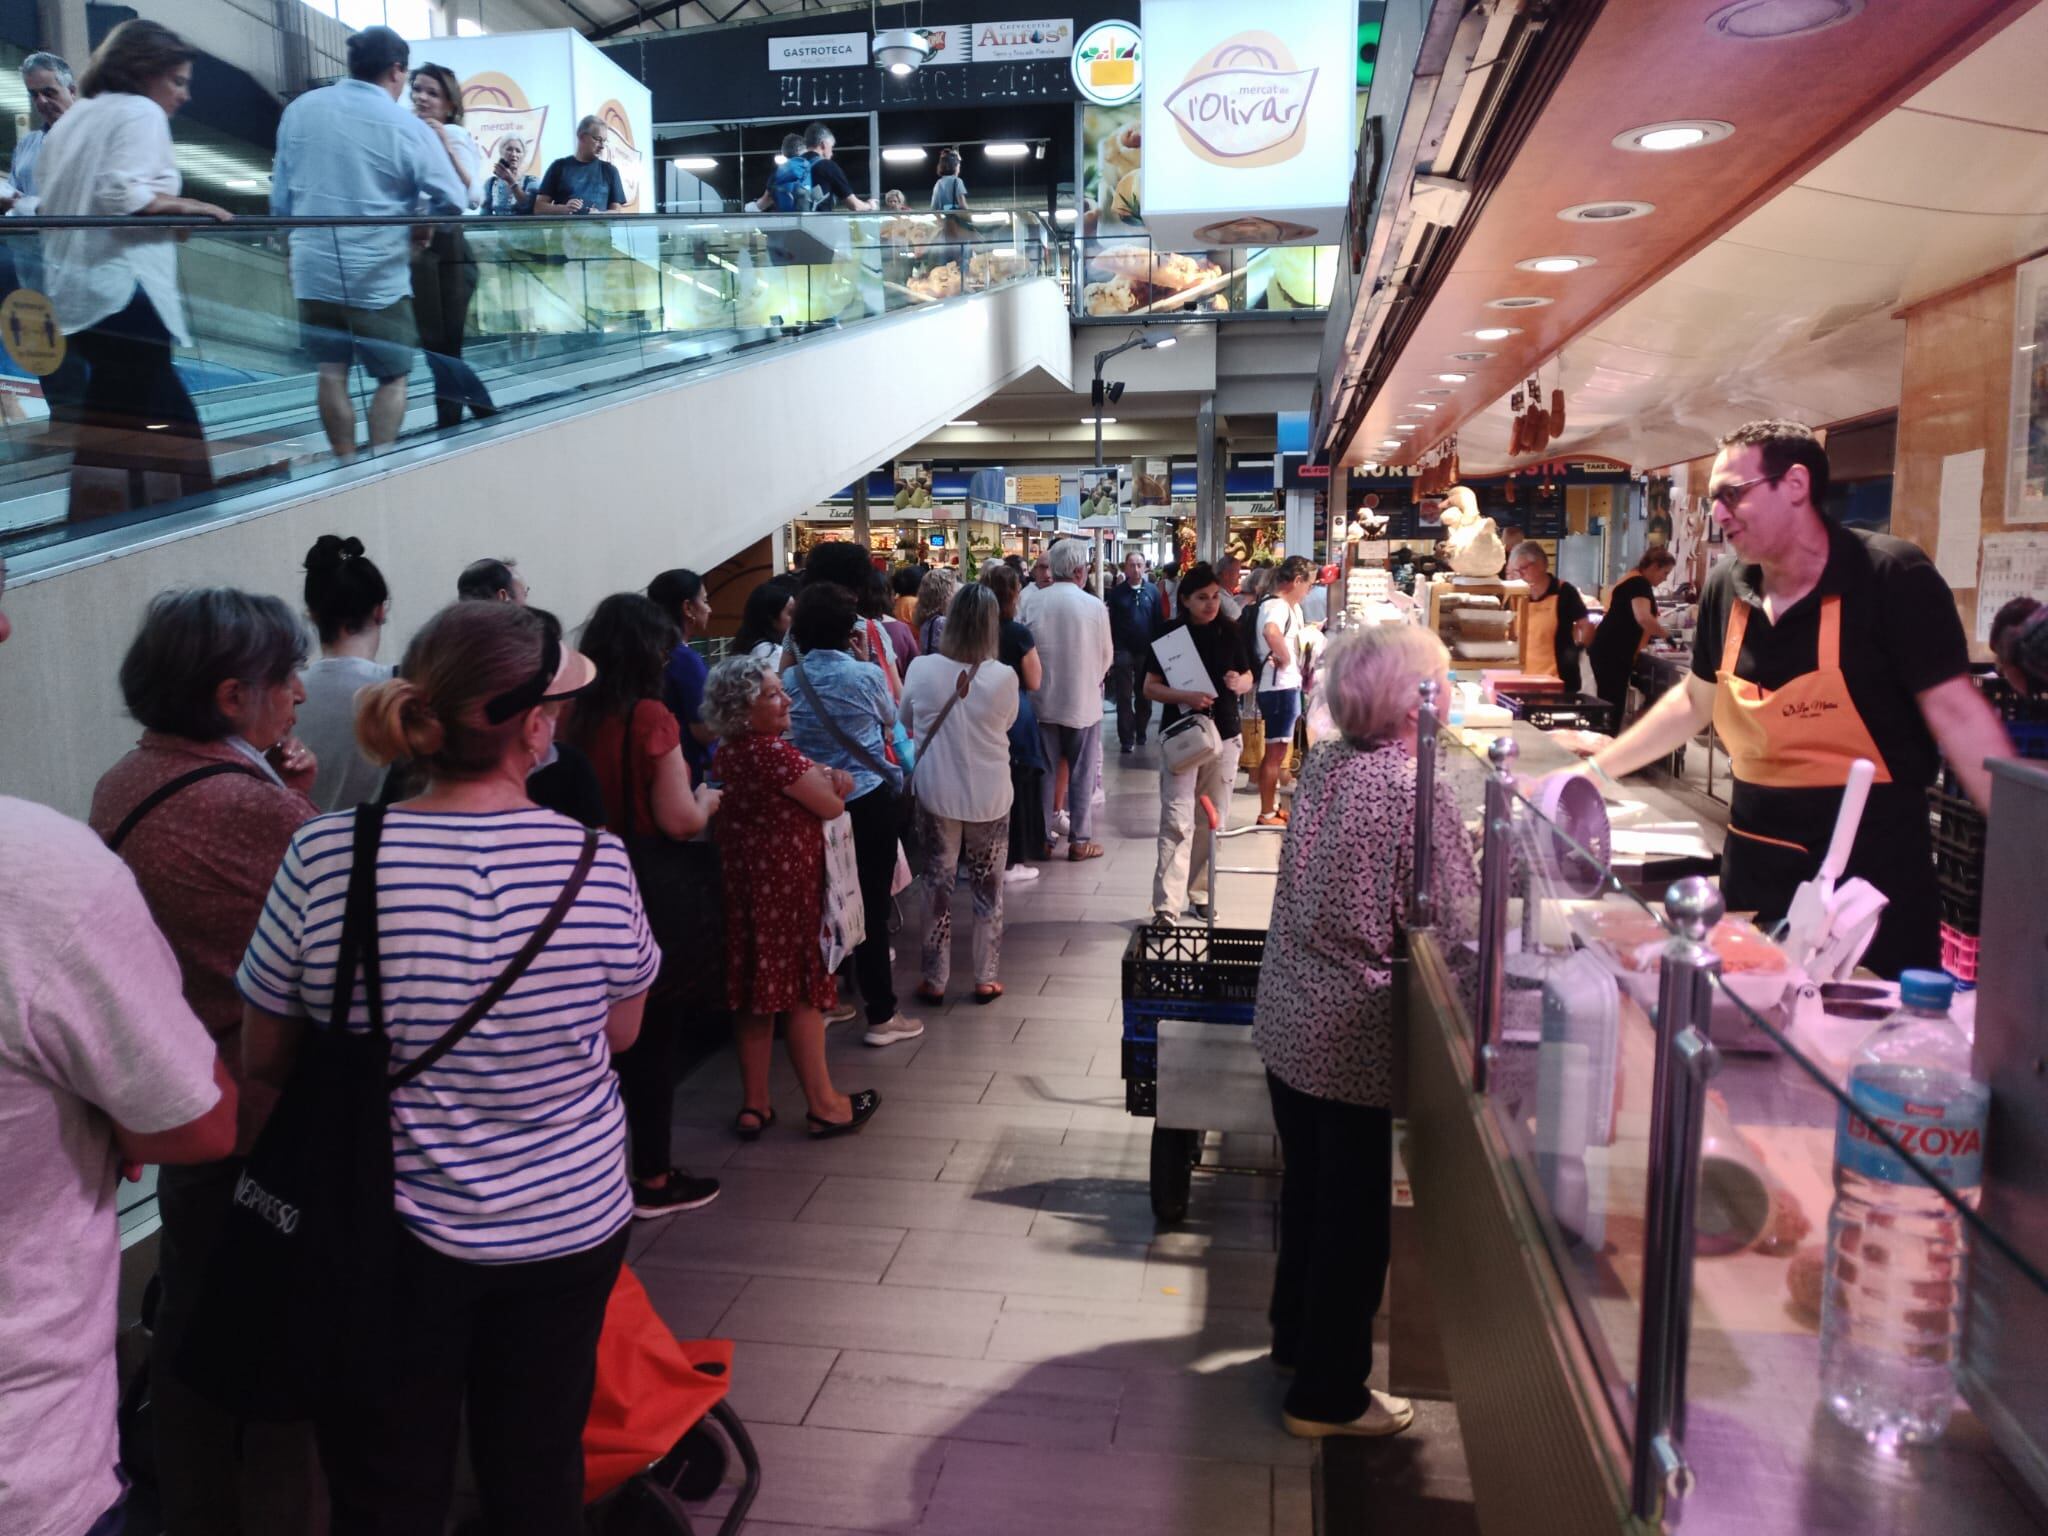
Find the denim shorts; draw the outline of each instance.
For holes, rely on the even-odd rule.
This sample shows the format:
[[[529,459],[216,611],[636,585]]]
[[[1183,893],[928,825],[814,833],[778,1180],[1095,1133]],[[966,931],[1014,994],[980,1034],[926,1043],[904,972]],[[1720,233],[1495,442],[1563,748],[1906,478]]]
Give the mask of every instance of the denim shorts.
[[[1260,690],[1256,696],[1259,713],[1265,724],[1266,738],[1269,746],[1290,742],[1301,711],[1301,690],[1296,689]]]
[[[317,363],[341,364],[358,363],[370,377],[381,383],[406,376],[410,371],[418,336],[411,295],[382,309],[370,310],[327,301],[303,299],[298,302],[303,347]]]

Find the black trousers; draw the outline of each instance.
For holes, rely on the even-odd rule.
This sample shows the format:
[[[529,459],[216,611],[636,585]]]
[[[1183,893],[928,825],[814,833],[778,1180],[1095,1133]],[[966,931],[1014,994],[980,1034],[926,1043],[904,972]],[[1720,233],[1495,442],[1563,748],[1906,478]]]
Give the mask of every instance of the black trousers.
[[[67,339],[88,370],[79,416],[68,516],[72,522],[120,513],[208,491],[215,483],[198,411],[174,368],[171,336],[148,298],[138,288],[126,308]]]
[[[886,782],[848,803],[865,917],[866,937],[854,951],[853,962],[870,1028],[894,1019],[899,1007],[893,985],[888,920],[901,824],[901,798]]]
[[[583,1536],[584,1470],[581,1439],[594,1388],[597,1341],[628,1239],[624,1229],[599,1247],[555,1259],[495,1266],[450,1259],[404,1233],[394,1256],[392,1367],[377,1389],[363,1389],[320,1425],[320,1447],[332,1487],[335,1536],[442,1536],[452,1494],[460,1429],[466,1409],[471,1453],[486,1526],[496,1536]]]
[[[627,1122],[631,1176],[638,1182],[658,1178],[672,1168],[672,1130],[673,1100],[677,1079],[677,1050],[682,1008],[658,986],[647,997],[640,1033],[631,1047],[613,1057],[613,1066],[620,1082],[621,1100]]]
[[[1143,695],[1144,653],[1118,650],[1115,654],[1109,677],[1120,747],[1128,747],[1144,740],[1151,724],[1152,702]]]
[[[461,233],[438,229],[426,247],[415,252],[412,265],[415,321],[434,383],[437,426],[444,429],[460,422],[465,405],[480,418],[496,410],[486,385],[462,356],[469,313],[479,279],[478,268]]]
[[[1267,1081],[1284,1160],[1278,1265],[1270,1311],[1275,1359],[1296,1369],[1284,1410],[1297,1418],[1338,1424],[1367,1411],[1373,1320],[1383,1295],[1389,1255],[1389,1206],[1391,1195],[1391,1112],[1299,1093],[1269,1073]]]

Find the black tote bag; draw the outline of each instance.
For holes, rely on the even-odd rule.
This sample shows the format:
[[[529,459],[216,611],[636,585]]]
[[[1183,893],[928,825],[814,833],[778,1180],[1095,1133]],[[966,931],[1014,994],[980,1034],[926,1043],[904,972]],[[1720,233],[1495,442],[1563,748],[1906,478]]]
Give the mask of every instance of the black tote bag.
[[[594,862],[598,835],[587,831],[578,864],[541,924],[499,977],[430,1048],[394,1075],[382,1006],[377,937],[376,864],[385,808],[367,804],[358,809],[330,1025],[304,1029],[297,1058],[277,1104],[240,1171],[220,1240],[210,1261],[183,1351],[172,1366],[186,1383],[239,1417],[265,1423],[309,1420],[344,1384],[375,1380],[388,1327],[393,1245],[397,1240],[390,1093],[440,1060],[501,999],[560,925]],[[360,1034],[345,1027],[359,974],[372,1028]]]
[[[654,990],[658,998],[690,1011],[715,1012],[728,1008],[720,853],[716,843],[708,839],[684,842],[669,838],[657,828],[643,836],[635,831],[638,821],[631,716],[622,728],[620,756],[624,842],[651,931],[663,957]]]

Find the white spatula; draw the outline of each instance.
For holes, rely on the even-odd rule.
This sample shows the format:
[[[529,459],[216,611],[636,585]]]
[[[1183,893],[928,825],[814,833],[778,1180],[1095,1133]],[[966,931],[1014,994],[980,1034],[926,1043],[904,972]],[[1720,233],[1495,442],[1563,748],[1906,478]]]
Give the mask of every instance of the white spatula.
[[[1876,769],[1870,760],[1859,759],[1852,763],[1828,850],[1816,877],[1798,885],[1784,923],[1783,946],[1794,963],[1803,965],[1827,935],[1830,902],[1854,844]]]

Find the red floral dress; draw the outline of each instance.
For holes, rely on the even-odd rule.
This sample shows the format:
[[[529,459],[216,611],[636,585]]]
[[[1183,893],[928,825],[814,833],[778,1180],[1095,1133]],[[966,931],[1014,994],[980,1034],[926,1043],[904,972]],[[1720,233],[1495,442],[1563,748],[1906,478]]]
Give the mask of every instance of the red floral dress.
[[[783,792],[813,765],[783,738],[751,733],[721,744],[716,769],[724,789],[716,820],[724,886],[729,1002],[736,1013],[776,1013],[805,1004],[827,1010],[836,1004],[836,983],[824,965],[821,937],[824,836],[820,819]]]

